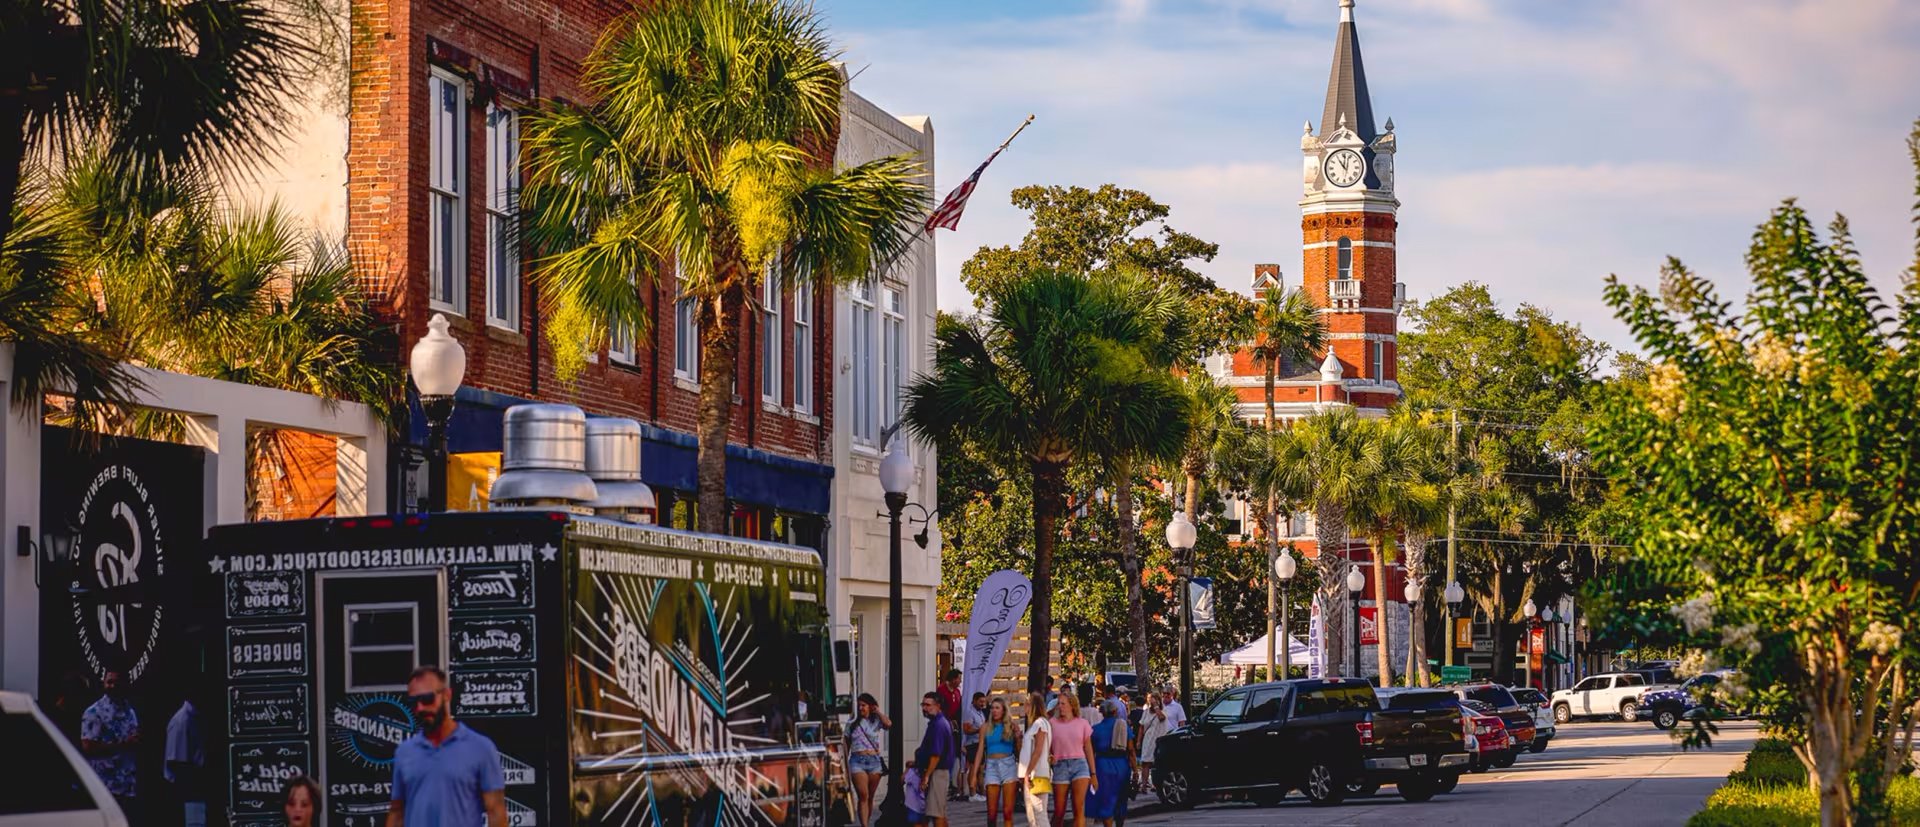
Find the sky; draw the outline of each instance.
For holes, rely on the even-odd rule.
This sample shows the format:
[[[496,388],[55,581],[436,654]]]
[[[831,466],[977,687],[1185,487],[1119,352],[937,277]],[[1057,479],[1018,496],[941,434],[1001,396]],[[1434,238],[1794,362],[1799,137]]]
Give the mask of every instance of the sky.
[[[1356,17],[1376,119],[1396,125],[1399,277],[1411,298],[1426,298],[1467,280],[1485,282],[1509,310],[1523,302],[1541,306],[1615,346],[1632,344],[1600,298],[1607,274],[1652,287],[1669,254],[1720,284],[1727,299],[1745,295],[1743,259],[1754,228],[1784,199],[1795,196],[1821,224],[1845,213],[1870,275],[1892,290],[1914,258],[1914,177],[1904,142],[1920,104],[1920,0],[1357,0]],[[1144,191],[1171,207],[1170,225],[1221,245],[1219,257],[1198,268],[1224,287],[1246,291],[1255,262],[1279,262],[1287,285],[1300,283],[1301,126],[1321,113],[1338,19],[1338,0],[815,0],[856,75],[854,89],[896,115],[930,115],[936,134],[936,191],[944,196],[1031,112],[1037,120],[986,173],[957,231],[938,235],[939,305],[953,311],[971,307],[958,270],[980,247],[1018,244],[1026,218],[1007,202],[1011,189],[1031,184],[1122,185]]]

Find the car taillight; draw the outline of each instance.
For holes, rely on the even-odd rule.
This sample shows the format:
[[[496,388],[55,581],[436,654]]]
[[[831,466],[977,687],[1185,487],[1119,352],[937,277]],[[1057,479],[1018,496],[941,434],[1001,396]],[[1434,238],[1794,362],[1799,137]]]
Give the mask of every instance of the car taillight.
[[[1373,745],[1373,725],[1369,722],[1361,722],[1355,724],[1355,728],[1358,734],[1361,746],[1365,747]]]

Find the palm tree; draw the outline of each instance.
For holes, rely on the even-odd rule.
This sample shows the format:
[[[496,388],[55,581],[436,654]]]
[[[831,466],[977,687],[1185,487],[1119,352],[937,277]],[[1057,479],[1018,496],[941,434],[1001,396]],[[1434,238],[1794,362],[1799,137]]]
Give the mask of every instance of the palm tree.
[[[1396,539],[1402,531],[1416,526],[1424,530],[1445,514],[1439,478],[1440,449],[1436,431],[1407,416],[1367,422],[1360,435],[1364,442],[1361,470],[1349,513],[1350,522],[1365,531],[1371,543],[1378,628],[1377,656],[1382,685],[1392,683],[1387,616],[1386,570],[1396,552]]]
[[[726,451],[740,332],[771,262],[792,282],[863,278],[906,252],[926,207],[920,169],[906,157],[893,157],[834,172],[830,166],[845,81],[812,7],[788,0],[668,0],[627,16],[608,30],[585,63],[581,83],[595,105],[551,102],[528,117],[523,138],[528,180],[521,196],[524,233],[539,256],[532,268],[551,322],[546,328],[562,377],[577,376],[586,356],[616,325],[644,331],[650,323],[635,281],[654,280],[666,261],[677,265],[680,296],[695,301],[700,336],[698,425],[698,527],[705,532],[727,531]]]
[[[303,27],[268,0],[14,0],[0,10],[0,28],[8,46],[0,56],[0,245],[16,226],[14,209],[32,158],[62,156],[76,147],[102,147],[119,183],[136,189],[180,171],[218,172],[242,169],[268,155],[313,52]]]
[[[1251,355],[1262,364],[1266,427],[1270,433],[1278,427],[1275,393],[1278,372],[1283,365],[1305,361],[1326,349],[1325,326],[1312,299],[1304,290],[1285,291],[1277,284],[1262,292],[1254,317],[1254,342]],[[1279,550],[1279,522],[1281,492],[1278,487],[1269,487],[1263,500],[1262,529],[1267,541],[1267,571],[1271,572]],[[1277,582],[1268,576],[1268,663],[1271,671],[1274,661],[1274,616],[1277,611]]]
[[[1317,554],[1314,568],[1319,577],[1317,599],[1321,612],[1327,675],[1339,675],[1344,665],[1344,625],[1348,596],[1344,581],[1348,530],[1348,514],[1362,483],[1363,459],[1362,423],[1351,409],[1344,408],[1304,418],[1276,436],[1275,459],[1269,484],[1297,501],[1311,504],[1314,514]]]
[[[946,446],[968,439],[989,452],[1025,466],[1033,496],[1034,597],[1031,606],[1031,640],[1047,641],[1052,631],[1052,567],[1057,520],[1065,505],[1066,474],[1070,466],[1112,445],[1133,446],[1139,455],[1163,456],[1177,453],[1186,436],[1186,404],[1178,383],[1151,355],[1165,331],[1145,309],[1147,297],[1133,280],[1042,271],[1022,278],[990,294],[982,316],[964,319],[942,316],[936,326],[934,370],[917,378],[907,390],[903,421],[917,436]],[[1036,689],[1043,685],[1050,666],[1048,646],[1033,646],[1028,683]]]

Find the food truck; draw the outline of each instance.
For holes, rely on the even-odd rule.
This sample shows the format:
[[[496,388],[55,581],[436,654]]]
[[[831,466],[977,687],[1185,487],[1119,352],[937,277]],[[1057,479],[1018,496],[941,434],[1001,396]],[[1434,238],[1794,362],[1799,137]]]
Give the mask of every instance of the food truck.
[[[223,697],[205,711],[210,777],[228,779],[223,808],[231,825],[279,823],[283,782],[302,773],[320,784],[325,824],[349,827],[384,825],[394,751],[417,728],[405,698],[408,675],[419,664],[442,664],[449,675],[454,716],[499,746],[511,824],[823,825],[826,819],[830,764],[822,736],[833,685],[821,559],[812,549],[686,532],[561,511],[503,511],[290,521],[216,527],[207,534],[207,578],[204,627],[226,646],[208,675]]]

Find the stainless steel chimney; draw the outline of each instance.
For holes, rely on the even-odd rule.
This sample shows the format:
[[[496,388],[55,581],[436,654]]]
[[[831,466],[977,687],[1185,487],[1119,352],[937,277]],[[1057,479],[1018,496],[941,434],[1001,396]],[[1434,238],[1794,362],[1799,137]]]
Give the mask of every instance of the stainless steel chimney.
[[[599,497],[594,482],[585,473],[585,415],[579,408],[568,405],[536,403],[508,407],[503,418],[503,472],[489,490],[491,510],[565,510],[580,513],[593,513],[585,504]]]
[[[637,523],[655,523],[657,515],[657,501],[649,486],[641,481],[641,454],[642,432],[639,423],[631,419],[595,418],[585,424],[586,462],[587,473],[595,482],[599,496],[589,504],[597,515]]]

